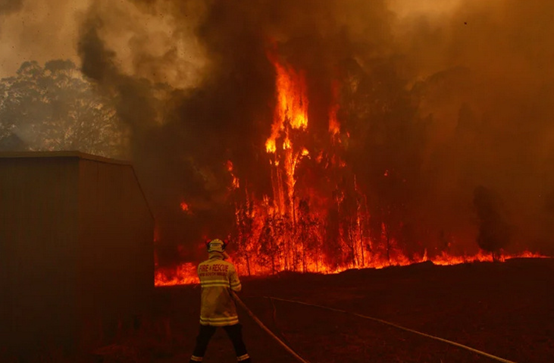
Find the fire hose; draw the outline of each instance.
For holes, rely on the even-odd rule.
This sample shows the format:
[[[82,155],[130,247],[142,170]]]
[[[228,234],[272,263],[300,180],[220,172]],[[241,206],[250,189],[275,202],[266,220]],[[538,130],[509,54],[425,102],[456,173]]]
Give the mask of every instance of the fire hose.
[[[516,362],[505,359],[456,342],[421,332],[396,324],[380,319],[340,309],[320,305],[293,300],[269,296],[265,296],[264,298],[291,303],[314,307],[340,313],[353,315],[361,318],[370,320],[384,324],[402,330],[409,332],[435,340],[443,342],[469,351],[489,358],[504,363],[516,363]],[[232,292],[235,299],[239,304],[261,328],[267,332],[272,337],[299,361],[305,363],[310,363],[301,357],[291,348],[286,344],[261,322],[257,317],[236,294],[237,293]]]
[[[249,315],[255,322],[273,338],[286,350],[292,355],[300,362],[305,363],[311,363],[300,356],[291,348],[286,344],[261,322],[257,317],[246,305],[233,290],[232,294],[236,301]]]
[[[347,314],[374,321],[387,325],[422,336],[446,343],[472,352],[492,359],[504,363],[517,363],[488,353],[487,353],[465,345],[452,341],[421,332],[395,324],[384,320],[360,314],[330,307],[293,300],[267,296],[266,298],[272,299],[280,301],[314,307],[331,311]]]

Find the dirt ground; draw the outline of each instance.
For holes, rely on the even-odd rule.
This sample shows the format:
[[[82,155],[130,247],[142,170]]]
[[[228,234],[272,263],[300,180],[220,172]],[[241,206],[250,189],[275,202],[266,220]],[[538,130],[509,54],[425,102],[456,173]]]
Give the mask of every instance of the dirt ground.
[[[519,259],[501,263],[477,263],[453,266],[435,266],[429,263],[404,267],[392,267],[380,270],[349,271],[336,275],[306,275],[287,273],[269,278],[243,278],[242,299],[265,324],[285,341],[301,356],[312,363],[365,362],[495,362],[489,358],[437,341],[355,316],[271,299],[266,296],[298,300],[358,313],[389,321],[418,331],[454,341],[518,363],[554,362],[554,259]],[[198,327],[200,288],[196,286],[176,286],[156,289],[153,315],[144,317],[140,329],[119,335],[118,342],[85,356],[60,359],[52,354],[34,361],[58,363],[184,363],[188,361],[194,345]],[[263,331],[243,310],[238,309],[246,343],[254,363],[287,363],[297,361]],[[204,363],[236,362],[233,349],[224,332],[220,329],[211,341]]]
[[[413,329],[460,343],[515,362],[554,362],[554,259],[521,259],[500,263],[478,263],[454,266],[437,266],[425,264],[379,270],[348,271],[338,275],[309,275],[287,274],[265,279],[243,279],[242,299],[263,322],[287,342],[300,355],[312,363],[360,362],[493,362],[493,360],[450,345],[351,315],[268,299],[264,295],[298,300],[359,313],[382,319]],[[159,288],[156,293],[157,321],[164,327],[159,331],[164,343],[151,356],[153,361],[162,363],[185,362],[192,351],[198,323],[200,289],[190,286]],[[244,311],[238,310],[244,329],[245,341],[255,363],[296,362],[293,358],[254,323]],[[232,348],[223,331],[218,331],[211,342],[204,362],[235,362]]]

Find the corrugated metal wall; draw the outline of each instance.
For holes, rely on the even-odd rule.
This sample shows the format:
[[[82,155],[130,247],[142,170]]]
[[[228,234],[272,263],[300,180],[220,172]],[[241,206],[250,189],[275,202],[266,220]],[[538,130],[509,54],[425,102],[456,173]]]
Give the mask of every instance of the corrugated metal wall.
[[[17,350],[48,347],[64,344],[74,347],[82,342],[84,329],[90,332],[90,326],[100,327],[113,326],[118,318],[125,318],[147,310],[153,288],[153,219],[131,166],[88,157],[81,154],[54,154],[50,157],[42,153],[37,157],[12,157],[0,156],[0,295],[0,345]],[[89,343],[94,344],[100,342],[89,339]]]
[[[147,308],[149,301],[145,296],[154,287],[153,244],[153,220],[132,168],[127,165],[108,164],[87,160],[81,160],[79,176],[79,231],[80,249],[79,266],[82,279],[80,295],[80,304],[87,313],[86,317],[93,317],[101,311],[104,325],[109,325],[120,317],[124,318],[136,314]],[[99,310],[98,306],[109,306],[110,309]]]
[[[1,291],[0,308],[2,321],[0,325],[0,336],[6,337],[8,344],[17,348],[34,347],[52,344],[60,339],[71,330],[71,324],[75,319],[75,310],[72,303],[76,276],[74,255],[76,251],[78,211],[78,166],[77,159],[46,159],[28,158],[6,159],[0,158],[0,247]],[[45,337],[44,330],[52,333]]]

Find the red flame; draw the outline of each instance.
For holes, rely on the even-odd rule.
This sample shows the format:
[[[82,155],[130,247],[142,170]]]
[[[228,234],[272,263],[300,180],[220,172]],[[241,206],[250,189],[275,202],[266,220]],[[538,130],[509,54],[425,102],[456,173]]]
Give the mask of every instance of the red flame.
[[[340,124],[337,117],[340,106],[338,101],[339,93],[339,83],[334,81],[332,87],[333,101],[330,108],[329,115],[329,132],[332,136],[337,137],[340,135]],[[340,142],[340,139],[337,140]]]
[[[271,135],[266,142],[266,151],[274,154],[277,150],[277,140],[282,139],[282,147],[284,150],[291,149],[292,145],[289,136],[291,129],[302,130],[306,130],[308,123],[308,101],[306,95],[306,85],[304,73],[302,72],[297,73],[290,67],[284,66],[279,63],[276,56],[270,54],[268,57],[276,69],[277,103]]]
[[[233,163],[231,161],[227,161],[226,165],[227,167],[227,169],[231,175],[232,179],[232,188],[230,189],[236,189],[240,188],[240,184],[239,179],[235,176]]]
[[[235,194],[235,210],[236,232],[232,239],[235,252],[232,257],[241,274],[256,275],[270,274],[285,270],[307,272],[336,273],[351,268],[381,268],[393,265],[399,266],[428,261],[438,265],[448,265],[479,261],[492,261],[492,255],[482,252],[467,256],[454,256],[444,252],[429,257],[426,250],[420,255],[406,253],[391,236],[388,225],[381,223],[380,234],[372,235],[369,227],[372,222],[366,196],[359,190],[354,172],[341,157],[341,137],[348,138],[350,134],[342,131],[338,116],[339,107],[338,103],[340,87],[337,82],[332,85],[332,103],[328,111],[329,122],[328,149],[314,150],[309,144],[308,104],[305,75],[302,71],[296,71],[289,65],[280,61],[276,55],[270,53],[268,57],[276,71],[276,105],[270,133],[265,145],[271,171],[272,193],[259,200],[245,188],[236,175],[232,161],[225,163],[232,178],[231,192]],[[198,283],[194,264],[186,263],[174,268],[158,268],[156,274],[156,286]],[[525,252],[519,255],[501,254],[499,259],[504,260],[516,257],[541,257],[536,254]],[[189,211],[188,205],[183,201],[180,206],[185,211]],[[383,176],[390,177],[390,170],[385,170]]]
[[[425,255],[417,260],[409,259],[401,256],[392,263],[377,263],[371,266],[366,266],[363,268],[372,268],[379,269],[391,266],[403,266],[430,261],[436,265],[454,265],[477,262],[493,262],[492,254],[481,251],[475,255],[453,256],[443,253],[430,259]],[[157,268],[155,276],[155,286],[167,286],[193,284],[198,284],[199,280],[196,271],[196,265],[192,263],[185,263],[172,268]],[[549,257],[526,251],[518,254],[500,255],[497,260],[504,262],[511,259],[518,258],[547,258]],[[340,273],[348,268],[340,268],[333,271],[319,271],[322,273]],[[240,273],[245,274],[244,268]]]
[[[200,282],[196,273],[196,266],[191,263],[185,263],[173,268],[163,268],[157,267],[155,275],[155,286],[170,286],[175,285],[196,284]]]

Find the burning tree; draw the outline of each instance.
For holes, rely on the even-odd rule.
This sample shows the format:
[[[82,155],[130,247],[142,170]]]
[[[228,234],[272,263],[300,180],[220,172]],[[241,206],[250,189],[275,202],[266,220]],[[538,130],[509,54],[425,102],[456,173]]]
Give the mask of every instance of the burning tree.
[[[406,203],[409,190],[406,181],[412,171],[404,169],[402,160],[387,157],[391,170],[384,165],[379,176],[368,174],[355,163],[351,166],[347,161],[346,150],[361,137],[367,137],[376,130],[362,130],[362,136],[351,137],[348,123],[342,124],[339,119],[350,111],[358,117],[368,116],[377,119],[370,122],[374,127],[395,128],[381,131],[383,137],[394,139],[395,133],[415,131],[406,128],[412,126],[413,119],[392,120],[385,107],[377,106],[384,113],[368,115],[376,110],[340,109],[341,86],[337,80],[329,84],[330,101],[327,111],[327,134],[314,135],[309,128],[309,104],[306,73],[291,66],[272,48],[267,56],[275,71],[275,107],[270,134],[265,143],[267,161],[270,165],[271,193],[260,199],[239,186],[247,184],[238,181],[233,189],[236,212],[238,263],[244,265],[248,273],[264,271],[274,273],[281,270],[306,271],[337,271],[346,267],[355,268],[371,265],[384,265],[408,262],[411,258],[398,245],[413,237],[410,226],[404,222],[408,212]],[[363,74],[350,72],[362,82],[355,89],[343,91],[351,99],[360,98],[360,108],[369,96],[363,82],[369,82]],[[358,183],[357,169],[375,190],[369,199]],[[383,143],[367,142],[375,150],[359,149],[359,153],[369,151],[382,152]],[[401,107],[410,107],[407,98],[386,101],[397,102],[401,112],[407,113]],[[417,169],[417,148],[414,143],[414,152],[408,157],[416,164],[411,169]],[[372,216],[369,210],[376,210]]]
[[[274,273],[282,270],[333,271],[366,266],[379,267],[429,259],[455,261],[446,249],[464,261],[466,253],[478,254],[467,206],[474,185],[489,176],[505,177],[506,172],[527,170],[531,157],[538,154],[533,141],[547,128],[540,127],[514,136],[510,130],[519,130],[538,120],[550,126],[549,97],[536,104],[535,88],[544,78],[537,73],[530,83],[523,79],[542,67],[529,63],[529,73],[507,67],[505,74],[472,51],[473,43],[462,38],[460,52],[451,52],[443,59],[445,43],[415,29],[399,28],[387,2],[347,1],[295,1],[213,2],[198,9],[189,2],[142,2],[135,10],[142,15],[165,14],[162,29],[173,30],[151,33],[130,16],[125,27],[115,16],[112,5],[90,7],[80,28],[79,49],[83,72],[116,99],[118,115],[132,130],[132,155],[153,205],[160,213],[160,243],[192,250],[206,238],[232,236],[231,250],[244,274]],[[191,65],[191,71],[202,75],[193,82],[174,82],[168,74],[181,75],[183,64]],[[197,260],[201,255],[173,253],[174,259],[160,258],[160,265]],[[189,53],[178,45],[202,47],[202,62],[188,64]],[[126,52],[118,52],[123,28],[135,45]],[[509,188],[528,191],[532,183],[522,176]],[[162,98],[155,90],[156,83],[172,83]],[[460,121],[471,120],[455,131],[456,112],[461,108]],[[521,64],[517,62],[503,62],[504,49],[497,49],[498,64]],[[455,38],[469,34],[445,25]],[[179,205],[184,200],[190,206],[186,219]],[[512,95],[514,102],[506,103],[506,94]],[[457,137],[465,133],[472,137],[467,140]],[[396,43],[405,31],[409,37]],[[499,173],[498,162],[506,165]]]

